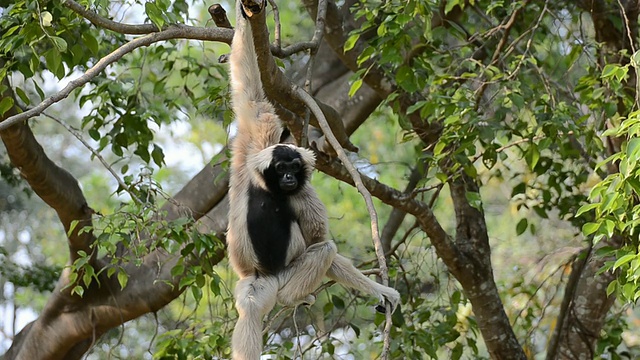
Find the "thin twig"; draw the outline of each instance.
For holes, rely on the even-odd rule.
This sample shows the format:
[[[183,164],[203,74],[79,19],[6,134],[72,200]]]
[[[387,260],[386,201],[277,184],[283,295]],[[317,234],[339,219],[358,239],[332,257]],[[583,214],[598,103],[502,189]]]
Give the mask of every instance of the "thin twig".
[[[520,13],[527,5],[530,0],[525,0],[522,4],[522,6],[515,10],[511,15],[508,21],[504,24],[495,29],[495,31],[504,30],[503,36],[498,44],[490,62],[485,68],[486,69],[495,64],[498,60],[503,50],[507,43],[512,27],[515,25],[517,17]],[[474,111],[477,111],[479,107],[481,99],[489,83],[484,81],[476,92],[476,96],[474,108]]]
[[[384,253],[380,237],[378,219],[374,204],[370,193],[362,181],[360,174],[348,158],[344,150],[331,130],[325,117],[321,110],[313,98],[298,86],[294,85],[292,90],[294,94],[310,108],[326,138],[349,173],[353,180],[356,187],[364,199],[371,219],[371,228],[374,246],[380,268],[380,275],[383,285],[387,286],[389,282],[388,270]],[[383,350],[381,356],[382,359],[388,359],[390,344],[390,332],[392,323],[391,318],[391,307],[389,302],[385,302],[386,312],[385,310],[386,320],[383,336]]]
[[[292,318],[294,326],[296,341],[296,352],[298,352],[302,359],[302,354],[303,354],[300,342],[300,333],[296,317],[297,317],[297,310],[299,306],[295,306],[293,312],[293,316]],[[294,352],[294,356],[295,358],[295,354]]]
[[[617,0],[618,4],[620,7],[625,23],[626,34],[633,54],[634,54],[636,50],[635,49],[634,43],[630,26],[630,22],[626,12],[626,10],[620,0]]]
[[[319,0],[317,13],[316,16],[316,27],[311,42],[312,45],[309,50],[309,60],[307,64],[307,67],[305,83],[305,91],[310,94],[312,93],[312,74],[316,55],[324,34],[326,12],[327,8],[327,0]],[[308,147],[308,132],[310,117],[310,109],[307,108],[305,115],[302,131],[302,134],[300,142],[302,147]]]
[[[158,32],[158,27],[154,24],[126,24],[114,21],[103,17],[96,13],[85,8],[78,3],[72,0],[63,0],[63,5],[85,18],[95,25],[121,34],[139,35],[150,34],[148,33]]]
[[[560,338],[562,334],[568,314],[570,304],[574,301],[574,297],[576,293],[577,285],[579,281],[590,256],[593,250],[593,242],[590,241],[587,248],[584,251],[584,256],[581,260],[579,254],[577,255],[574,261],[575,269],[572,265],[572,270],[565,288],[565,294],[561,303],[560,312],[557,318],[558,322],[550,339],[546,359],[550,360],[556,358],[560,342]]]
[[[273,10],[274,14],[274,19],[275,25],[274,36],[275,44],[277,48],[281,48],[281,25],[280,21],[279,12],[276,2],[273,0],[269,0],[269,2]]]
[[[625,31],[632,51],[631,51],[634,56],[636,52],[632,35],[632,31],[631,31],[629,19],[627,15],[626,10],[620,0],[617,0],[618,4],[620,7],[623,17],[625,21]],[[637,106],[639,105],[638,90],[640,88],[637,71],[636,72],[636,86],[635,105]]]
[[[546,137],[545,135],[539,135],[532,138],[523,138],[508,144],[496,149],[496,153],[500,153],[507,149],[524,143],[536,141],[542,139]],[[425,192],[436,189],[443,186],[443,184],[448,182],[454,177],[456,173],[454,172],[448,176],[446,180],[441,183],[436,184],[416,189],[412,192],[410,196],[412,197],[419,193]],[[474,156],[470,161],[471,164],[475,163],[478,160],[483,157],[484,153],[479,154]],[[573,131],[570,131],[566,134],[573,135]]]
[[[70,126],[59,119],[47,113],[43,112],[43,115],[51,119],[56,122],[63,127],[79,141],[102,163],[106,170],[110,172],[121,188],[129,193],[133,200],[139,204],[143,203],[136,195],[129,190],[129,186],[127,186],[111,166],[107,162],[90,144],[86,142],[82,136],[79,131]]]

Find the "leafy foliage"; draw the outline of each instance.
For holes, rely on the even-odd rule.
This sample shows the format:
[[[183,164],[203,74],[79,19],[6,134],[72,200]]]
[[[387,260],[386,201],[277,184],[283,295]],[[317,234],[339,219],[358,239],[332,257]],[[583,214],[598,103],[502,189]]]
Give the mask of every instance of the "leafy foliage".
[[[620,274],[606,291],[632,303],[640,297],[640,263],[638,229],[640,214],[640,113],[632,84],[637,72],[638,55],[622,50],[612,53],[587,30],[595,27],[574,3],[479,0],[438,2],[430,0],[361,0],[350,10],[358,24],[345,40],[343,56],[355,53],[355,69],[348,94],[353,97],[377,75],[383,103],[351,139],[363,150],[353,157],[362,172],[400,190],[414,168],[423,170],[415,190],[410,188],[406,198],[428,204],[447,233],[462,232],[460,214],[454,211],[447,184],[462,180],[479,188],[466,187],[463,201],[481,212],[494,256],[490,275],[498,278],[505,311],[528,356],[543,353],[561,306],[561,297],[575,254],[567,249],[619,239],[621,245],[602,246],[596,253],[607,261],[602,271]],[[173,40],[130,52],[70,96],[79,117],[78,128],[91,151],[58,147],[57,133],[43,134],[46,149],[104,160],[116,181],[102,179],[101,186],[87,186],[92,180],[81,177],[88,199],[104,198],[90,226],[75,230],[95,237],[95,244],[70,264],[72,293],[82,296],[108,278],[114,278],[122,290],[135,283],[128,272],[141,266],[145,256],[155,251],[173,255],[170,272],[183,296],[162,311],[166,318],[150,323],[160,334],[137,332],[157,359],[229,357],[229,330],[235,319],[231,290],[234,280],[226,263],[213,267],[224,247],[219,238],[202,232],[191,216],[167,221],[161,206],[180,185],[170,181],[185,175],[181,168],[171,168],[172,156],[182,165],[190,160],[172,136],[183,126],[190,141],[222,147],[231,131],[227,69],[216,61],[227,45]],[[66,83],[130,40],[131,36],[99,28],[65,6],[65,2],[21,0],[0,3],[0,78],[9,80],[14,96],[0,99],[0,116],[16,105],[29,108],[55,93],[54,82]],[[403,293],[403,304],[393,318],[391,357],[474,359],[488,356],[480,338],[480,328],[466,292],[448,273],[415,218],[407,217],[390,241],[391,283]],[[374,302],[335,286],[325,285],[311,309],[278,308],[268,319],[267,352],[279,358],[311,357],[378,356],[383,317],[370,311]],[[317,175],[314,182],[330,212],[332,238],[364,268],[375,266],[366,215],[360,197],[352,189]],[[162,0],[125,2],[122,11],[112,1],[83,1],[79,4],[105,18],[124,19],[128,15],[159,30],[178,24],[204,24],[209,15],[200,3]],[[62,268],[43,265],[23,266],[1,246],[0,274],[16,286],[48,291]],[[610,318],[596,351],[615,358],[624,346],[625,317]],[[282,3],[279,14],[291,41],[307,39],[313,30],[309,18],[299,27],[300,6]],[[20,181],[2,153],[0,176],[14,186]],[[393,209],[377,202],[381,219],[391,218]],[[128,340],[108,336],[104,340],[110,349]],[[21,211],[18,207],[0,202],[0,212]],[[70,108],[57,109],[66,122]],[[479,250],[462,246],[461,254]],[[96,256],[105,267],[94,267]]]

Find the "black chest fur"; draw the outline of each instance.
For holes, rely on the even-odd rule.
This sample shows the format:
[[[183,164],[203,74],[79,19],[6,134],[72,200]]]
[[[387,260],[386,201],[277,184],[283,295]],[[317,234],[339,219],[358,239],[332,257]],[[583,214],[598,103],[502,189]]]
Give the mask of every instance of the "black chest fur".
[[[281,195],[274,195],[258,187],[250,186],[247,219],[248,232],[255,252],[258,258],[260,265],[260,270],[271,274],[275,273],[284,268],[286,260],[287,250],[290,242],[291,234],[291,225],[296,220],[292,209],[288,201],[287,196]]]

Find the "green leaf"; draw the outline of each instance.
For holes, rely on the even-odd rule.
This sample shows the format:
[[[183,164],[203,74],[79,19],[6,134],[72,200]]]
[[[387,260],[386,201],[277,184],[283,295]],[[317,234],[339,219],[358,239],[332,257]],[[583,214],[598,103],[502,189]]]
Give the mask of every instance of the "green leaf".
[[[91,129],[89,129],[88,132],[89,136],[94,140],[98,141],[99,140],[101,136],[98,130],[97,130],[93,128]]]
[[[629,159],[629,160],[634,162],[637,161],[640,153],[640,138],[634,138],[628,141],[626,154]]]
[[[607,78],[611,77],[615,74],[619,67],[619,65],[610,64],[606,64],[602,72],[601,78]]]
[[[584,236],[588,236],[594,233],[599,229],[600,225],[599,223],[594,223],[590,222],[583,225],[582,230],[582,232]]]
[[[76,285],[71,291],[71,295],[76,294],[81,297],[83,296],[84,292],[84,288],[82,286],[78,285]]]
[[[480,194],[476,192],[466,192],[465,195],[468,202],[470,206],[476,209],[481,211],[482,203]]]
[[[191,287],[192,294],[197,304],[198,303],[199,303],[203,296],[203,292],[201,287],[193,286],[195,287]]]
[[[1,100],[0,101],[0,116],[4,115],[7,111],[11,109],[14,104],[14,100],[13,99],[9,97],[6,97]]]
[[[119,272],[118,270],[117,277],[118,281],[121,287],[121,289],[124,289],[126,287],[128,280],[129,276],[127,275],[125,271],[121,270]]]
[[[417,85],[415,81],[415,76],[412,69],[408,66],[404,65],[397,70],[395,79],[398,85],[408,92],[414,92],[418,90]]]
[[[626,264],[636,258],[638,256],[635,254],[627,254],[618,259],[614,264],[612,269],[615,270],[620,267]]]
[[[422,100],[415,103],[408,107],[406,112],[407,114],[411,114],[417,110],[420,109],[427,104],[427,102],[423,100]]]
[[[164,163],[164,154],[162,148],[154,144],[154,147],[151,155],[155,163],[160,167],[162,167]]]
[[[588,204],[581,206],[578,210],[575,215],[575,217],[578,217],[584,213],[596,208],[601,204],[597,203],[591,203],[593,204]]]
[[[445,9],[444,13],[447,14],[457,5],[464,6],[464,2],[460,3],[462,2],[459,0],[448,0],[450,1],[446,1]]]
[[[377,30],[377,34],[379,37],[383,37],[387,32],[387,27],[385,23],[383,21],[379,26]]]
[[[159,30],[162,30],[163,25],[164,27],[165,22],[162,11],[158,8],[156,4],[152,2],[149,2],[145,3],[145,11],[150,20],[157,26]]]
[[[354,81],[350,88],[348,95],[349,97],[353,97],[354,95],[362,85],[363,81],[362,79],[358,79]]]
[[[53,48],[45,52],[44,56],[48,68],[53,74],[57,75],[59,69],[61,65],[61,55],[59,51],[55,48]]]
[[[360,36],[360,34],[352,34],[345,42],[344,47],[344,51],[345,53],[353,49],[358,40]]]
[[[174,278],[175,277],[182,275],[184,273],[185,269],[184,265],[180,264],[176,265],[171,269],[171,274]]]
[[[28,105],[30,104],[30,101],[27,95],[21,88],[17,87],[16,86],[15,91],[16,93],[25,104]]]
[[[85,45],[89,50],[92,54],[97,55],[99,51],[99,47],[98,43],[96,39],[91,33],[87,32],[83,32],[82,37],[83,41]]]
[[[332,295],[331,299],[333,304],[335,307],[336,308],[340,310],[345,308],[345,304],[343,300],[339,297],[335,295]]]
[[[606,219],[605,222],[604,222],[608,237],[612,237],[614,234],[615,226],[615,222],[609,219]]]
[[[529,148],[527,152],[525,160],[529,166],[529,168],[533,171],[539,160],[540,156],[540,154],[537,145],[532,143]]]
[[[375,51],[374,47],[370,46],[366,47],[363,52],[358,56],[357,61],[357,65],[360,66],[365,62],[371,58]]]
[[[71,235],[77,226],[79,222],[78,220],[75,220],[71,221],[68,232],[67,231],[67,236],[71,236]]]
[[[67,51],[67,42],[63,39],[59,37],[55,36],[51,36],[50,38],[53,42],[58,51],[62,53]]]
[[[522,218],[518,223],[516,226],[516,233],[518,236],[523,234],[526,230],[528,225],[528,222],[526,218]]]
[[[618,280],[613,280],[607,287],[606,292],[607,296],[609,296],[614,293],[617,287],[618,282],[616,281]]]
[[[438,155],[442,153],[442,151],[445,147],[448,144],[444,143],[446,142],[440,141],[435,145],[433,152],[434,155]]]

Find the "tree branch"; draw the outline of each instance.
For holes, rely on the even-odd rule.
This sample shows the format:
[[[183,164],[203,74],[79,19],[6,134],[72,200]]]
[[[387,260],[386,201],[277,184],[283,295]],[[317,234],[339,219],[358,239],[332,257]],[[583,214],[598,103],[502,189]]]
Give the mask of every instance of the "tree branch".
[[[249,20],[252,26],[251,27],[260,68],[261,78],[265,91],[274,103],[278,103],[302,118],[305,114],[307,109],[304,103],[300,101],[295,101],[296,97],[293,91],[293,85],[283,74],[275,62],[271,53],[269,42],[269,32],[266,25],[265,16],[265,11],[252,16]],[[342,146],[351,151],[356,151],[357,149],[350,141],[344,129],[344,125],[339,115],[334,109],[327,105],[315,100],[318,105],[321,109],[331,128]],[[313,119],[312,124],[317,125],[317,120]]]
[[[219,4],[213,4],[207,9],[210,14],[212,19],[218,27],[231,29],[233,28],[227,16],[224,8]]]
[[[93,212],[89,207],[75,177],[50,160],[26,123],[18,123],[12,127],[0,129],[0,136],[5,145],[12,164],[19,169],[21,174],[27,181],[36,194],[46,203],[55,210],[67,234],[71,261],[77,259],[79,250],[91,253],[90,246],[95,239],[91,233],[80,234],[79,230],[85,226],[91,224],[91,217]],[[6,76],[2,83],[6,88],[0,95],[0,99],[9,98],[15,100]],[[17,106],[13,106],[4,116],[15,116],[18,110]],[[74,231],[70,231],[74,220],[79,222]],[[6,122],[0,116],[0,127]]]
[[[92,11],[88,10],[78,3],[73,0],[62,0],[63,5],[91,22],[98,27],[110,30],[121,34],[140,35],[158,32],[158,27],[153,24],[135,24],[135,25],[116,22],[105,18]]]
[[[351,162],[331,130],[321,110],[310,95],[298,87],[294,86],[293,92],[311,109],[311,111],[318,120],[319,125],[328,141],[337,153],[338,157],[346,168],[354,182],[356,187],[364,199],[371,219],[371,228],[374,246],[380,269],[380,274],[383,285],[388,285],[389,281],[388,270],[383,247],[380,239],[378,219],[376,210],[370,193],[363,183],[360,174]],[[387,301],[385,305],[386,324],[383,337],[384,343],[382,354],[382,359],[387,359],[389,355],[390,344],[391,314],[391,305]]]
[[[78,78],[69,82],[69,84],[59,91],[28,111],[8,117],[0,125],[0,131],[4,130],[13,125],[39,115],[51,105],[64,99],[74,90],[84,85],[101,72],[109,65],[122,58],[123,56],[137,48],[151,45],[156,42],[179,38],[186,39],[208,40],[225,42],[229,43],[232,37],[232,33],[229,29],[211,28],[201,28],[179,25],[175,25],[164,30],[157,32],[132,40],[101,59],[91,68]]]

